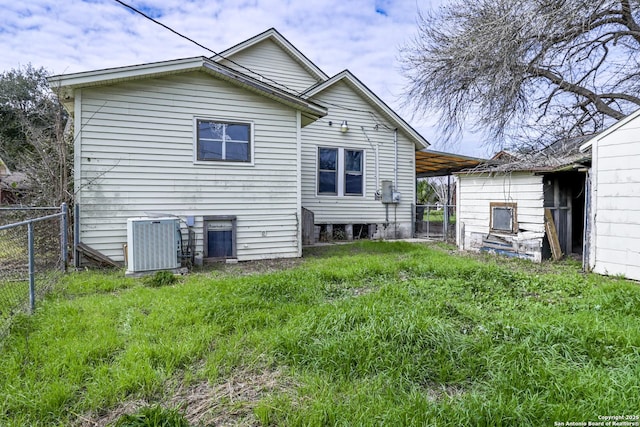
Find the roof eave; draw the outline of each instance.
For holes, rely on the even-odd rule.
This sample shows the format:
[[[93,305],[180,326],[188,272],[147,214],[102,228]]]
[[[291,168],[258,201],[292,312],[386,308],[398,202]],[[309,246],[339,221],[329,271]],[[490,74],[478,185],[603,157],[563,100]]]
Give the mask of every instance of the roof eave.
[[[112,84],[125,81],[150,78],[193,71],[204,71],[216,77],[242,87],[299,110],[307,116],[318,118],[323,117],[327,114],[327,109],[313,102],[281,90],[220,64],[216,63],[205,57],[195,57],[149,64],[139,65],[64,75],[53,76],[48,79],[50,85],[57,88],[56,92],[72,113],[73,106],[72,102],[74,90],[79,88]]]
[[[615,123],[579,147],[580,152],[585,152],[592,147],[594,143],[607,136],[622,126],[640,116],[640,108],[624,118]]]

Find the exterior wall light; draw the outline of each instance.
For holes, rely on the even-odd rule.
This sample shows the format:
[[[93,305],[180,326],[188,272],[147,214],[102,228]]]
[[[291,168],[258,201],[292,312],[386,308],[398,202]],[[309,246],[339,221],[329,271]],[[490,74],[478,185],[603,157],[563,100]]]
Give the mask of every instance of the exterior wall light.
[[[340,130],[342,133],[346,133],[349,129],[348,124],[346,120],[343,120],[340,126]],[[332,121],[330,121],[328,122],[329,126],[333,126],[334,122]]]

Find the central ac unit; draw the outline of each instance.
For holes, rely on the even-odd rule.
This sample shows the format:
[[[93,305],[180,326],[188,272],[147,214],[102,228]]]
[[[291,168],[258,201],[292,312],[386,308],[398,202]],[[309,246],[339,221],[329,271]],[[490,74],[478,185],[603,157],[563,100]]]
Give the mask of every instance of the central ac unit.
[[[127,274],[160,270],[167,270],[180,268],[181,237],[179,219],[175,218],[128,218],[127,223],[127,257],[128,261]]]

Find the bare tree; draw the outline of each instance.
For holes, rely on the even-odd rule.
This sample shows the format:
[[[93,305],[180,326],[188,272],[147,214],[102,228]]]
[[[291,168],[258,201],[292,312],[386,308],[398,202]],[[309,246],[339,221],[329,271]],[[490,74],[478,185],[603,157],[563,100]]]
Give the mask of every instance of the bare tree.
[[[429,185],[433,190],[436,196],[437,200],[440,204],[444,205],[448,204],[448,196],[451,189],[449,188],[448,184],[450,179],[446,176],[441,176],[435,177],[428,178]],[[455,185],[455,182],[451,186],[452,189]]]
[[[423,113],[436,112],[440,119],[440,128],[446,138],[456,135],[463,127],[482,132],[496,143],[512,142],[516,145],[529,141],[545,145],[558,139],[593,133],[628,114],[640,106],[640,0],[453,0],[443,7],[420,14],[418,35],[400,51],[404,74],[410,80],[406,91],[407,103]]]
[[[48,72],[42,68],[35,68],[29,65],[22,69],[6,71],[0,74],[0,153],[14,170],[24,173],[28,179],[24,203],[42,206],[58,206],[63,202],[73,202],[72,186],[72,151],[73,141],[66,129],[68,117],[58,99],[49,87],[46,79]]]

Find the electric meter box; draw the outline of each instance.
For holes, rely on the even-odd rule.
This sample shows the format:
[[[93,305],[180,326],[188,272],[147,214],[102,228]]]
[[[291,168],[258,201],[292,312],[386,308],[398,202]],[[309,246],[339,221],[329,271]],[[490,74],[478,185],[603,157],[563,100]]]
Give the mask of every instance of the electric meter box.
[[[393,181],[389,180],[382,180],[382,203],[385,204],[389,204],[394,203],[393,196],[394,192]]]

